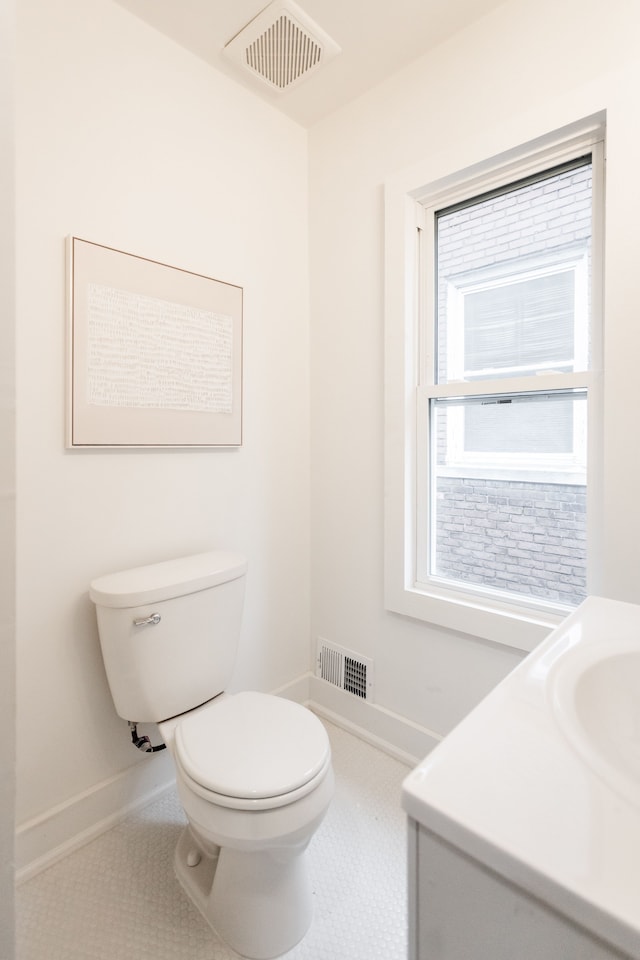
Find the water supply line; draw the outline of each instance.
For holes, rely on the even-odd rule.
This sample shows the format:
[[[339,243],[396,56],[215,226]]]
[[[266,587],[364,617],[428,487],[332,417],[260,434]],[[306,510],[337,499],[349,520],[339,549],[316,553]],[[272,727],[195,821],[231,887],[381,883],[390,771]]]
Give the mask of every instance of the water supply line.
[[[138,736],[137,723],[132,721],[128,721],[129,728],[131,732],[131,739],[134,746],[145,753],[151,753],[160,751],[166,749],[166,744],[152,745],[149,736]],[[161,621],[161,617],[159,613],[155,612],[148,616],[133,620],[134,627],[141,627],[149,625],[155,626]]]
[[[137,723],[130,721],[128,723],[131,734],[131,740],[134,746],[140,750],[147,753],[157,752],[166,749],[166,744],[152,745],[149,736],[138,736]]]

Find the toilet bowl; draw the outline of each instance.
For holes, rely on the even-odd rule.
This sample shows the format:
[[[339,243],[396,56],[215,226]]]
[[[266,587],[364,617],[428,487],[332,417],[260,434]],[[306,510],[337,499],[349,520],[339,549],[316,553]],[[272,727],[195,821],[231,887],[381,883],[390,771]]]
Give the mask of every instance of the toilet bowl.
[[[188,822],[177,845],[174,861],[176,874],[185,892],[220,936],[240,955],[256,960],[270,960],[290,950],[305,934],[311,921],[312,893],[306,865],[306,848],[330,805],[334,784],[329,741],[322,723],[304,706],[276,696],[255,692],[226,693],[237,650],[247,563],[240,554],[214,551],[107,575],[91,582],[90,595],[96,606],[100,643],[112,697],[118,714],[133,723],[155,722],[174,760],[178,793]]]
[[[174,866],[179,883],[217,933],[242,956],[262,960],[282,955],[302,939],[310,924],[312,915],[312,893],[304,853],[330,803],[334,787],[330,748],[326,732],[318,719],[299,704],[270,695],[246,691],[233,696],[225,694],[179,718],[158,725],[160,732],[173,755],[179,797],[188,821],[175,853]]]

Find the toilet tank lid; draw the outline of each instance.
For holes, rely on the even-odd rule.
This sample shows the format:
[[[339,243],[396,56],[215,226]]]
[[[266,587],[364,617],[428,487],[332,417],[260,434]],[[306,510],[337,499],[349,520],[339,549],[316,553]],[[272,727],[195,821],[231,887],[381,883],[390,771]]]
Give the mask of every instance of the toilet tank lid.
[[[103,576],[91,581],[89,594],[92,601],[98,605],[118,608],[133,607],[194,593],[238,578],[246,574],[247,560],[240,554],[224,551],[213,551],[139,567]]]

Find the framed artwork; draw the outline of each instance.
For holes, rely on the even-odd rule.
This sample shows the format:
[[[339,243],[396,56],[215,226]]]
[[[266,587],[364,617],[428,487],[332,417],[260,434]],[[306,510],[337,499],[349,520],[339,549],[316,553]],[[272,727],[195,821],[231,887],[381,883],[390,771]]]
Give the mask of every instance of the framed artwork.
[[[75,237],[67,238],[68,283],[68,401],[66,446],[70,448],[127,447],[234,447],[242,444],[242,288]]]

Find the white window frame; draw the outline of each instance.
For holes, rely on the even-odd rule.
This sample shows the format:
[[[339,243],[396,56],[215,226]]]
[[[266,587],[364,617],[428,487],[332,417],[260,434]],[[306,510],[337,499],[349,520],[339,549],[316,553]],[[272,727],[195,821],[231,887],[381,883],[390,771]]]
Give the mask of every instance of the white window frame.
[[[477,163],[457,174],[429,179],[414,170],[394,177],[385,184],[385,603],[386,609],[462,633],[527,650],[533,649],[569,611],[553,603],[509,599],[485,589],[477,591],[425,577],[417,558],[425,555],[418,519],[428,508],[428,454],[419,438],[428,437],[428,401],[430,397],[450,398],[495,393],[495,383],[483,388],[483,382],[434,384],[421,381],[420,372],[434,369],[433,311],[423,326],[418,305],[425,302],[423,258],[433,256],[434,233],[424,229],[426,207],[441,208],[591,153],[593,161],[593,202],[591,320],[591,363],[589,371],[577,371],[563,376],[563,387],[587,390],[589,426],[587,508],[588,592],[595,593],[602,576],[598,564],[601,523],[602,345],[603,203],[604,180],[604,114],[599,114],[486,162]],[[503,393],[527,392],[534,377],[512,376],[500,380]],[[535,377],[535,391],[552,393],[558,386],[555,373]]]

